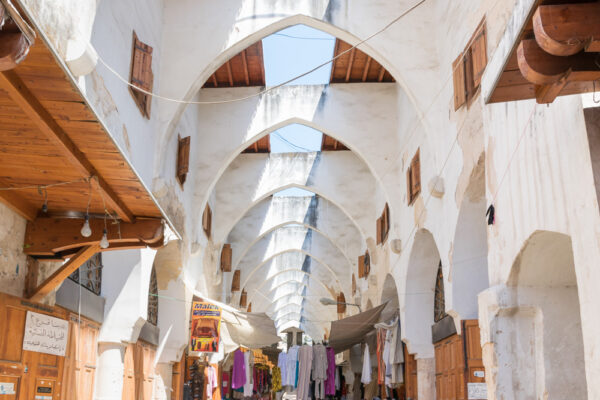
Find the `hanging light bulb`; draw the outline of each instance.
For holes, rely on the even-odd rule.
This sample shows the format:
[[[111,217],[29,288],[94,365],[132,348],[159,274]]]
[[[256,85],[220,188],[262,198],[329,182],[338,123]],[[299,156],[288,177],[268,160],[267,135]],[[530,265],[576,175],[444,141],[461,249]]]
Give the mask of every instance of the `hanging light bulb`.
[[[38,193],[44,197],[44,202],[41,209],[43,213],[47,213],[48,209],[47,191],[45,187],[38,187]]]
[[[107,230],[106,227],[103,231],[103,235],[100,242],[100,247],[103,249],[105,249],[109,247],[109,242],[107,236]]]
[[[87,237],[86,238],[91,236],[92,232],[89,222],[89,215],[86,214],[85,216],[85,220],[80,232],[83,237]]]

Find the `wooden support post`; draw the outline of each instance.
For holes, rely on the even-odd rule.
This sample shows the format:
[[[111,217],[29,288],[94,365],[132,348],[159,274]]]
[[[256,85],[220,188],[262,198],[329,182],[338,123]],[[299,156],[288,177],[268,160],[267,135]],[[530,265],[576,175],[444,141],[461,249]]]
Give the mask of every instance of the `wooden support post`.
[[[90,245],[82,248],[72,257],[49,277],[26,296],[33,301],[40,301],[53,290],[57,287],[70,275],[76,270],[100,249],[99,245]]]
[[[37,259],[27,256],[27,274],[25,280],[24,297],[30,297],[34,293],[36,288],[38,284],[39,268],[39,263]]]

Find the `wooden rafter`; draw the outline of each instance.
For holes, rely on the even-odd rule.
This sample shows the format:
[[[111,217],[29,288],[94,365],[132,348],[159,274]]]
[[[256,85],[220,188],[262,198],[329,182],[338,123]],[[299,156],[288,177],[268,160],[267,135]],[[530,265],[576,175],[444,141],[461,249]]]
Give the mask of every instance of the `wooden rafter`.
[[[30,221],[34,220],[37,214],[37,209],[21,199],[16,191],[8,190],[0,190],[0,200],[12,210],[24,218]],[[0,187],[6,188],[11,186],[8,183],[1,179],[0,180]]]
[[[80,219],[48,218],[39,218],[32,222],[28,222],[26,229],[24,251],[27,255],[48,258],[59,258],[72,253],[82,247],[98,244],[102,237],[105,222],[101,219],[90,219],[90,224],[92,235],[86,238],[81,235],[80,231],[84,221]],[[162,245],[164,234],[163,221],[156,219],[140,219],[133,223],[122,222],[117,224],[107,221],[107,234],[110,246],[109,251],[118,247],[137,248],[149,246],[154,247]]]
[[[350,56],[347,69],[345,78],[345,82],[349,82],[350,76],[352,71],[353,63],[354,65],[355,52],[356,48],[353,48],[350,52]]]
[[[249,74],[248,64],[246,51],[245,48],[242,52],[242,60],[243,62],[244,76],[247,87],[250,83]]]
[[[369,56],[368,55],[367,59],[363,72],[361,81],[364,82],[366,81],[370,66],[372,58]]]
[[[101,191],[109,206],[126,222],[131,222],[135,219],[132,213],[98,172],[84,154],[79,150],[66,133],[17,75],[13,70],[0,72],[0,86],[22,110],[27,116],[72,165],[84,177],[95,177],[92,181],[96,188]]]
[[[53,290],[58,287],[61,283],[91,257],[100,250],[99,244],[95,244],[83,247],[63,265],[34,289],[30,292],[26,293],[26,297],[33,301],[40,301]]]
[[[382,66],[380,66],[380,69],[379,74],[377,80],[378,82],[382,82],[384,75],[386,71],[384,67]]]
[[[213,74],[212,76],[212,80],[215,88],[218,87],[218,82],[216,76],[216,74]]]
[[[229,83],[232,88],[234,85],[233,75],[232,72],[231,63],[229,59],[226,63],[226,65],[228,76]]]

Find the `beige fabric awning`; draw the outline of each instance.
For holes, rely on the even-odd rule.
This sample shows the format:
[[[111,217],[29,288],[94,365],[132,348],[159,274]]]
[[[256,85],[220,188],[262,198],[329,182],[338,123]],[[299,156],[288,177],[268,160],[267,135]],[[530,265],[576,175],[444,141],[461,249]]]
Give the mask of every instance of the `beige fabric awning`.
[[[260,348],[269,346],[282,340],[277,334],[273,320],[263,313],[234,312],[223,309],[222,320],[221,338],[224,346],[225,353],[233,351],[241,345],[250,348]]]
[[[346,350],[350,348],[354,345],[363,341],[365,337],[370,331],[374,329],[374,325],[379,322],[381,314],[387,303],[385,303],[376,307],[363,312],[331,323],[331,328],[329,342],[330,346],[338,353]]]

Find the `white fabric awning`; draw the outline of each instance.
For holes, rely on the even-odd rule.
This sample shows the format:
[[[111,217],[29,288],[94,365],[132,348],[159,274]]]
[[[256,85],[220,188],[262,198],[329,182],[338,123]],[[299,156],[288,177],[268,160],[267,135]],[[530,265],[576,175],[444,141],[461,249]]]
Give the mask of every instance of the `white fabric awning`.
[[[329,340],[329,345],[333,348],[336,353],[342,352],[363,341],[367,334],[374,329],[374,325],[379,322],[380,316],[387,303],[388,302],[353,316],[332,322]]]
[[[269,346],[282,340],[278,335],[273,320],[263,313],[234,312],[223,310],[222,318],[221,339],[226,353],[231,352],[241,345],[250,348],[260,348]]]

